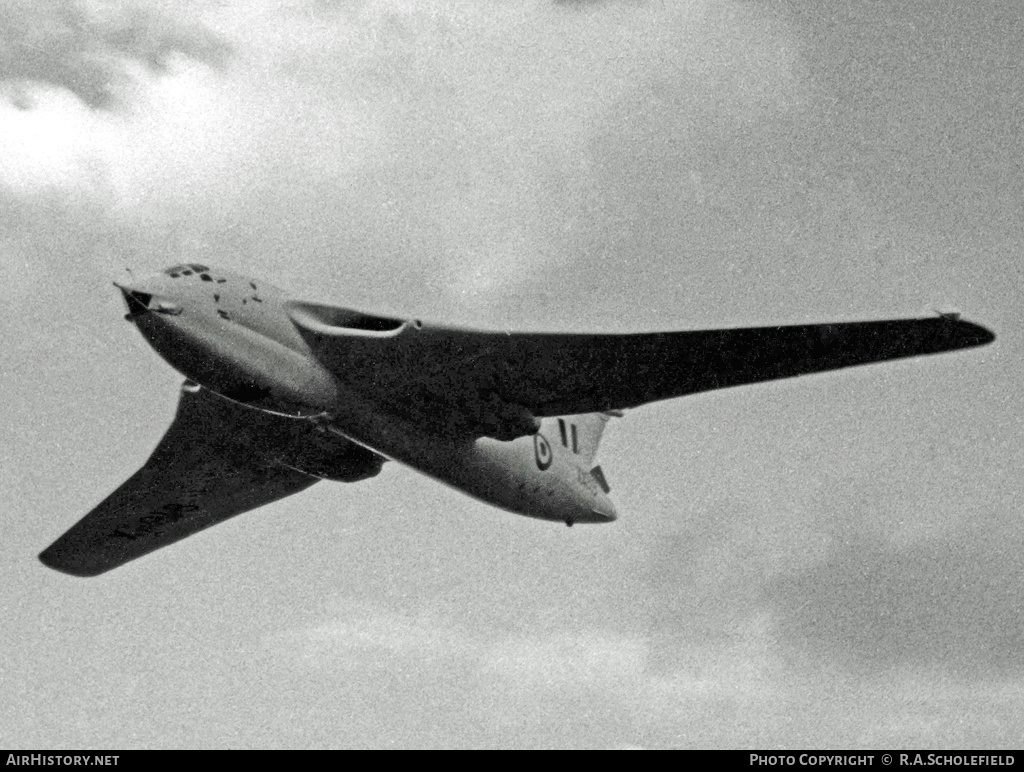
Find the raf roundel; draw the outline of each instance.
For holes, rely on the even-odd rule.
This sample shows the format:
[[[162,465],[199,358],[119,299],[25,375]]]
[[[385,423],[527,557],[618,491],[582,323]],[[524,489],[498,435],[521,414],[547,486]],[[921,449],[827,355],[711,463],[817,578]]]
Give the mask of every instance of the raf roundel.
[[[547,470],[551,466],[553,459],[553,454],[549,444],[542,434],[537,433],[534,437],[535,454],[537,466],[541,471]]]

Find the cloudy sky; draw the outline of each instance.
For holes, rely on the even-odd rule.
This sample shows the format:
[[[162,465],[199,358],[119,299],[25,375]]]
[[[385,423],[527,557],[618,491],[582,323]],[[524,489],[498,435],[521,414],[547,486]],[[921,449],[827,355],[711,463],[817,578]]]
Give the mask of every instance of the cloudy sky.
[[[21,747],[375,747],[1018,746],[1024,731],[1024,526],[1022,522],[1024,154],[1020,49],[1024,14],[1017,0],[582,2],[133,1],[9,0],[0,6],[0,519],[0,739]],[[126,323],[111,280],[190,259],[265,278],[304,298],[485,328],[622,332],[901,317],[958,309],[1000,336],[983,349],[693,397],[638,409],[611,424],[599,454],[621,516],[614,525],[570,529],[493,510],[395,464],[360,485],[320,484],[295,497],[234,520],[95,580],[52,573],[35,560],[40,551],[139,467],[170,422],[180,380]]]

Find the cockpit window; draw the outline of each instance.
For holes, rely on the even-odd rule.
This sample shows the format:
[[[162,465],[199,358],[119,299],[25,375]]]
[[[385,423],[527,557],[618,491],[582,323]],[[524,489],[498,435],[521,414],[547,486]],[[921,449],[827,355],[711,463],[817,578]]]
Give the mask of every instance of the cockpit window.
[[[211,270],[207,266],[200,264],[180,264],[167,269],[163,272],[175,279],[180,275],[187,276],[193,273],[203,273]]]

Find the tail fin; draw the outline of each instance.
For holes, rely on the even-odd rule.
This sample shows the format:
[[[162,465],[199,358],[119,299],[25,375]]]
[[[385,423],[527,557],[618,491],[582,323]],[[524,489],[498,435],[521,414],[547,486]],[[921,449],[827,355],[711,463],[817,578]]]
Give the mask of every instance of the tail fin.
[[[553,439],[572,451],[577,456],[581,466],[589,467],[595,456],[606,424],[610,416],[621,416],[621,412],[600,412],[565,416],[557,418],[558,436]]]

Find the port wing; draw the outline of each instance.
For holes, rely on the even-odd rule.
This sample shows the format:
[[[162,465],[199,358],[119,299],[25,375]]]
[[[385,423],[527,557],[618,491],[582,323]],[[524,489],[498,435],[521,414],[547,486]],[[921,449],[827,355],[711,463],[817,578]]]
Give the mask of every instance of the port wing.
[[[41,562],[55,570],[78,576],[95,576],[239,514],[303,490],[320,479],[276,463],[265,453],[266,441],[275,439],[265,431],[253,434],[254,411],[188,386],[182,390],[176,417],[148,461],[122,485],[39,555]]]

